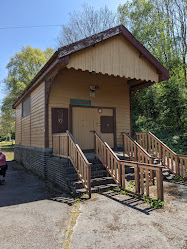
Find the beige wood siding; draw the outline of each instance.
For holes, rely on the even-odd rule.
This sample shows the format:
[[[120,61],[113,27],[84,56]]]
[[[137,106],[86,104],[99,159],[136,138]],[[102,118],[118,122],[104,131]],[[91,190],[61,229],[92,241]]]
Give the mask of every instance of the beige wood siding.
[[[45,144],[44,143],[45,139],[44,135],[45,137],[45,84],[43,81],[31,94],[31,146],[44,148]]]
[[[153,81],[158,82],[158,76],[156,68],[145,58],[140,58],[140,53],[127,39],[122,36],[116,36],[100,43],[96,44],[96,46],[87,48],[83,50],[70,55],[70,62],[66,67],[71,68],[80,69],[84,71],[87,70],[105,74],[106,73],[110,75],[119,76],[133,79],[133,78],[142,80]]]
[[[33,92],[32,91],[30,98],[31,104],[30,115],[26,116],[27,117],[22,117],[22,103],[17,106],[16,109],[16,144],[21,144],[21,145],[37,147],[44,148],[45,144],[44,145],[45,137],[45,99],[44,95],[45,85],[43,81]]]
[[[122,137],[121,132],[125,131],[130,133],[130,116],[129,93],[129,88],[125,79],[123,78],[105,75],[99,74],[93,76],[88,72],[83,72],[80,70],[68,69],[64,69],[57,77],[54,81],[51,88],[49,100],[49,133],[50,147],[52,147],[52,142],[51,119],[51,108],[54,107],[69,108],[70,99],[76,99],[91,100],[92,106],[111,107],[116,107],[116,118],[117,140],[117,144],[122,144]],[[95,92],[95,97],[90,97],[90,85],[95,85],[99,87]]]
[[[30,126],[30,115],[29,115],[25,117],[22,117],[22,141],[21,139],[22,143],[21,144],[26,146],[30,146],[30,129],[31,131]]]
[[[16,122],[15,127],[16,125],[15,138],[15,143],[17,144],[21,144],[21,127],[22,111],[22,106],[20,103],[16,108]]]

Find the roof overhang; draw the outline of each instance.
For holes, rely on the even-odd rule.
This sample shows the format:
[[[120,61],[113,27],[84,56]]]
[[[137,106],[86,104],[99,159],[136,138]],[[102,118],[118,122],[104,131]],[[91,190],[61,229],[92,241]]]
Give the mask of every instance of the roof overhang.
[[[154,65],[157,70],[157,72],[159,75],[159,82],[161,81],[168,80],[169,78],[169,73],[167,69],[146,49],[123,25],[119,25],[119,26],[112,28],[84,39],[74,43],[61,48],[57,51],[59,51],[58,56],[59,58],[63,58],[65,56],[70,55],[74,53],[89,47],[93,46],[98,43],[120,34],[124,36],[140,53],[140,57],[144,57],[153,65]]]
[[[117,35],[122,35],[140,52],[140,56],[145,58],[156,68],[159,75],[159,82],[164,81],[169,79],[169,73],[167,69],[144,47],[123,25],[119,25],[119,26],[112,28],[84,39],[69,45],[63,47],[58,49],[50,59],[38,73],[33,79],[23,92],[13,104],[14,109],[23,99],[27,95],[45,79],[50,72],[59,68],[61,69],[66,66],[69,62],[69,56],[74,53],[89,47],[96,45],[96,44],[108,39]],[[156,82],[136,82],[134,86],[130,86],[130,90],[135,89],[135,85],[140,88],[146,87]]]

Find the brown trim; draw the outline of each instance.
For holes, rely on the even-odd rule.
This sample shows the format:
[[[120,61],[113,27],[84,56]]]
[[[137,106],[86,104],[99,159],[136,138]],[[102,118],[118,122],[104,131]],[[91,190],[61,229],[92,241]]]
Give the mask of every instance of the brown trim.
[[[109,29],[91,36],[73,43],[60,48],[58,49],[59,55],[58,53],[59,58],[61,58],[67,55],[70,55],[76,52],[80,51],[84,49],[92,46],[95,47],[95,45],[103,41],[109,39],[107,38],[113,37],[120,34],[120,26],[115,26],[117,27],[111,28]]]
[[[86,106],[74,105],[76,106],[72,105],[69,105],[69,110],[70,124],[69,126],[71,134],[73,135],[73,124],[72,126],[73,121],[72,108],[74,107],[89,108],[96,108],[109,109],[113,110],[114,126],[114,134],[113,132],[114,136],[113,134],[114,138],[114,147],[116,150],[117,146],[117,137],[116,133],[117,135],[116,130],[116,108],[114,107],[110,107],[94,106]]]
[[[130,111],[130,137],[132,137],[132,105],[131,92],[129,88],[129,97]]]
[[[21,106],[21,146],[22,144],[22,104]]]
[[[46,94],[47,85],[46,87],[47,83],[45,80],[44,92],[45,96],[44,97],[45,99],[44,100],[45,104],[44,102],[45,107],[44,105],[45,115],[45,139],[44,144],[45,148],[49,148],[49,115],[48,106],[48,102],[46,96],[47,92]]]
[[[168,80],[169,78],[169,73],[167,69],[149,52],[133,35],[129,32],[129,30],[122,25],[120,25],[120,29],[124,37],[136,48],[137,48],[142,55],[152,64],[162,73],[162,79],[164,80]]]
[[[140,84],[130,87],[130,91],[133,91],[148,87],[152,85],[153,84],[155,84],[153,82],[149,81],[147,82],[141,82]]]
[[[72,107],[74,106],[70,105],[69,106],[69,125],[68,123],[69,127],[69,130],[72,135]]]
[[[113,108],[113,114],[114,128],[114,150],[118,149],[117,148],[117,138],[116,125],[116,108]]]
[[[141,82],[142,82],[142,80],[130,79],[132,80],[128,80],[127,83],[130,87],[134,86]],[[146,81],[145,80],[145,82],[146,82]]]
[[[16,100],[13,104],[12,107],[15,109],[17,105],[21,102],[24,97],[25,97],[32,91],[43,81],[44,81],[44,77],[45,77],[49,74],[52,69],[53,71],[55,67],[60,68],[58,67],[64,68],[69,62],[69,56],[67,56],[63,58],[58,58],[56,52],[51,58],[39,72],[33,79],[30,83],[25,89],[22,93]],[[56,59],[54,58],[57,57]],[[53,61],[52,59],[53,57]]]
[[[31,146],[31,102],[30,102],[30,146]],[[30,100],[31,101],[31,100]]]

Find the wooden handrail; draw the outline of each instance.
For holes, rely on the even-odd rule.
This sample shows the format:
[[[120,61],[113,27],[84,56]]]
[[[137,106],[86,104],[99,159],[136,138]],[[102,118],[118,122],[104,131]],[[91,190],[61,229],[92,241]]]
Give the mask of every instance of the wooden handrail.
[[[66,133],[62,133],[54,134],[52,136],[53,140],[52,144],[53,148],[53,156],[63,157],[64,158],[68,158],[71,162],[75,169],[77,173],[79,178],[82,182],[90,198],[91,198],[91,162],[90,164],[79,146],[76,142],[72,135],[68,130]]]
[[[149,132],[148,134],[150,135],[160,143],[167,149],[176,156],[177,154],[172,150],[165,144],[154,135],[153,133]]]
[[[95,140],[95,154],[100,160],[105,167],[108,172],[112,177],[118,186],[130,192],[126,185],[126,178],[125,167],[130,166],[128,167],[134,168],[135,184],[134,194],[143,195],[144,195],[144,189],[146,189],[146,196],[149,196],[150,188],[151,176],[151,172],[152,172],[156,173],[156,177],[157,181],[156,180],[157,188],[157,198],[161,200],[163,200],[163,183],[162,166],[157,166],[152,164],[142,163],[137,162],[133,161],[120,160],[118,157],[106,142],[101,138],[97,132],[94,132]],[[144,179],[146,183],[145,185],[144,183]]]
[[[163,165],[167,167],[173,174],[179,175],[183,177],[187,176],[187,156],[185,155],[178,155],[165,144],[160,140],[153,134],[150,132],[137,132],[136,135],[136,139],[140,145],[146,148],[147,152],[151,152],[157,158],[161,161]]]
[[[134,161],[136,161],[146,163],[153,164],[153,159],[143,147],[135,141],[125,132],[123,132],[123,149],[124,155],[126,154]]]

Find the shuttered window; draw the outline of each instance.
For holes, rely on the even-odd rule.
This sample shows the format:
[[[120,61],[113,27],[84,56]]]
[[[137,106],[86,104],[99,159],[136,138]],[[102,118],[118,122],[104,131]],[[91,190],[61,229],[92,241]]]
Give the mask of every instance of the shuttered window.
[[[26,116],[30,115],[30,95],[24,102],[23,100],[22,107],[22,117],[26,117]]]

